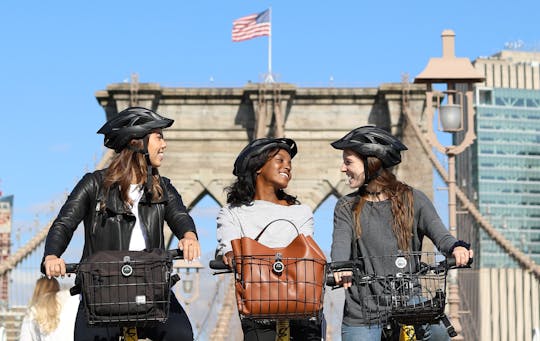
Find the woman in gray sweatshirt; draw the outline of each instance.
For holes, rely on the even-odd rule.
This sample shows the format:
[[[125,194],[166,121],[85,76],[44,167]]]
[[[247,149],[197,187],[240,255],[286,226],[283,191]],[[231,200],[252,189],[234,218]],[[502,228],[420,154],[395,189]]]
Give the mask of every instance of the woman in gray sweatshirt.
[[[427,236],[442,253],[455,256],[457,265],[465,265],[473,254],[468,244],[453,237],[445,227],[432,204],[425,194],[396,179],[389,169],[401,162],[401,151],[407,150],[406,146],[386,131],[374,126],[363,126],[353,130],[331,145],[336,149],[343,150],[343,163],[340,170],[346,175],[350,187],[358,190],[339,199],[335,207],[333,238],[331,250],[332,261],[344,261],[362,257],[364,268],[379,274],[394,274],[399,271],[395,261],[382,256],[394,255],[422,250],[423,237]],[[369,305],[378,304],[365,299],[368,295],[378,295],[382,289],[376,285],[364,286],[353,285],[351,271],[344,271],[335,274],[336,282],[343,285],[346,294],[342,325],[342,340],[380,340],[382,333],[379,316],[376,320],[369,311],[378,308]],[[442,324],[419,326],[416,331],[417,337],[423,335],[423,340],[450,340]]]

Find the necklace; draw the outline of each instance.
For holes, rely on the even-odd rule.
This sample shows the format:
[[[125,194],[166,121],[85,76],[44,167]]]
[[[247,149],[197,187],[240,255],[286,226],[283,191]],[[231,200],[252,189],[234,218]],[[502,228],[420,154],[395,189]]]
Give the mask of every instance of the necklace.
[[[365,193],[371,196],[378,196],[382,193],[380,192],[371,192],[366,190]]]

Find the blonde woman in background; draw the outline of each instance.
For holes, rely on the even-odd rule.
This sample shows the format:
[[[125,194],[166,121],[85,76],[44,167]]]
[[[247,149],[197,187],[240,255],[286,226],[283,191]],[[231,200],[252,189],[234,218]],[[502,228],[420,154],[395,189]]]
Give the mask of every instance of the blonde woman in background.
[[[71,296],[68,290],[60,290],[59,282],[54,278],[43,277],[37,280],[33,295],[30,301],[27,315],[24,318],[21,326],[20,341],[50,341],[57,340],[68,341],[73,340],[75,319],[79,303],[79,295]]]

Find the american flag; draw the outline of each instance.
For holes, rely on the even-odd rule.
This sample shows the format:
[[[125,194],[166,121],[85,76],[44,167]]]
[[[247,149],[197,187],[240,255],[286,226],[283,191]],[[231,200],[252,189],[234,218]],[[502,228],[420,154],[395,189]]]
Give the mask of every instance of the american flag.
[[[260,13],[253,14],[239,18],[233,22],[232,35],[232,42],[238,42],[262,36],[269,36],[271,28],[270,17],[270,12],[268,9]]]

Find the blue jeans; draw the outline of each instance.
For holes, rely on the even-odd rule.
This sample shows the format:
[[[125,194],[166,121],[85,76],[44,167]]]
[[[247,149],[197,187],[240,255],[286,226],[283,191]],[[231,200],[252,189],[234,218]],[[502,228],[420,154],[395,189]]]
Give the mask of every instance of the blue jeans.
[[[342,337],[342,341],[358,341],[362,340],[371,341],[377,341],[381,340],[382,332],[382,327],[378,325],[350,326],[342,323],[342,329],[341,333]],[[445,341],[450,340],[449,336],[443,324],[439,323],[440,324],[426,324],[421,326],[424,332],[424,336],[423,340],[440,341]]]
[[[353,326],[349,326],[345,324],[342,324],[342,328],[341,333],[342,337],[342,341],[352,341],[367,340],[365,341],[375,340],[379,341],[381,337],[382,332],[382,328],[377,325]]]

